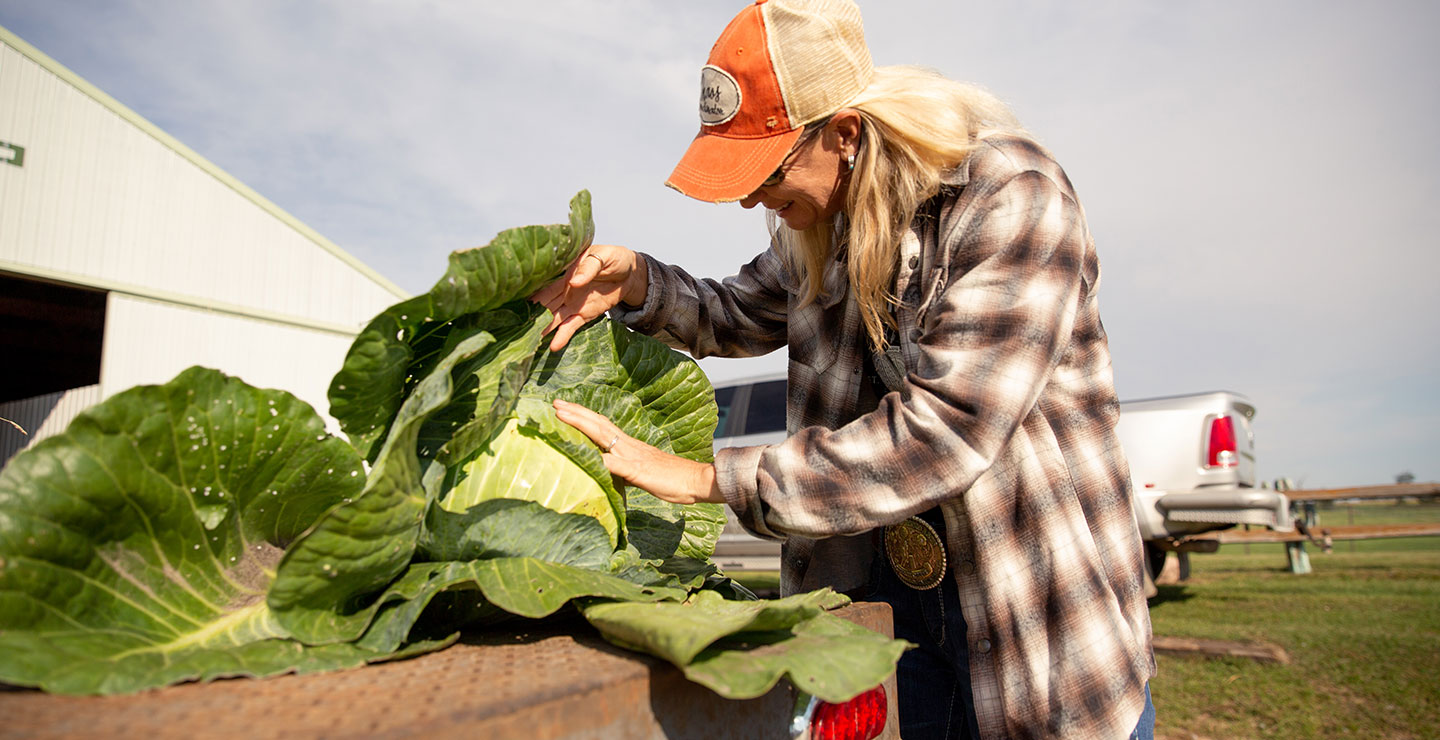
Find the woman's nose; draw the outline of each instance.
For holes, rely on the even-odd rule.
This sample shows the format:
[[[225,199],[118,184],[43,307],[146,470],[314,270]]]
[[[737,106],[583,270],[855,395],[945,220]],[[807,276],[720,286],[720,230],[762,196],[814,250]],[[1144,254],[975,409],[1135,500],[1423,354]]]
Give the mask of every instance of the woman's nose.
[[[744,209],[752,209],[762,201],[758,190],[738,201]]]

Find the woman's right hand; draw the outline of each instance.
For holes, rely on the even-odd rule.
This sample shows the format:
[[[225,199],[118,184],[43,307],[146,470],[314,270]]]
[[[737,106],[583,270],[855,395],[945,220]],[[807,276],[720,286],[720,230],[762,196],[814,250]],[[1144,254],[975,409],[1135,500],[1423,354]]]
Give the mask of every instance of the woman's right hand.
[[[622,302],[631,305],[643,305],[648,285],[648,269],[643,258],[629,248],[613,245],[590,245],[569,267],[564,275],[535,293],[530,300],[543,304],[554,315],[545,333],[555,332],[549,349],[559,351],[585,323],[601,315]]]

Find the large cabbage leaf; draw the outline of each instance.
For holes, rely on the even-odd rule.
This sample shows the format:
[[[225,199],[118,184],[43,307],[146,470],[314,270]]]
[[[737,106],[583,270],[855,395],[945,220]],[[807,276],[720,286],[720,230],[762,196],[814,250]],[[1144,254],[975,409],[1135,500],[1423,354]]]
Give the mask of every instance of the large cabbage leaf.
[[[414,450],[423,422],[450,399],[453,390],[448,369],[492,344],[493,336],[481,332],[460,343],[408,397],[361,494],[336,506],[286,552],[277,569],[276,581],[268,596],[270,607],[291,633],[312,644],[355,640],[363,633],[389,596],[365,600],[403,572],[412,559],[421,533],[426,501],[421,484],[421,463]]]
[[[358,336],[330,388],[331,412],[367,460],[374,460],[407,394],[444,355],[450,331],[463,316],[488,312],[531,295],[561,273],[593,239],[594,230],[589,193],[584,191],[572,199],[569,224],[525,227],[504,231],[485,247],[452,253],[447,271],[429,292],[392,306],[375,317]]]
[[[892,671],[906,644],[823,612],[850,600],[827,589],[770,601],[726,601],[713,591],[699,591],[684,603],[596,602],[583,608],[585,617],[613,644],[663,657],[681,668],[688,678],[730,698],[743,699],[762,695],[787,676],[794,685],[826,701],[842,702],[871,687]]]
[[[845,701],[874,686],[894,671],[897,662],[910,643],[893,639],[828,613],[821,613],[783,630],[735,633],[719,640],[704,650],[691,662],[681,667],[687,678],[728,698],[740,699],[757,697],[767,692],[783,677],[799,689],[830,702]]]
[[[384,656],[350,645],[315,648],[293,641],[267,608],[265,597],[284,549],[329,508],[359,494],[364,479],[358,454],[342,440],[328,436],[314,410],[285,392],[256,389],[214,371],[192,367],[164,386],[137,386],[80,414],[64,433],[45,440],[13,459],[0,474],[0,680],[63,692],[127,691],[184,680],[354,666]]]

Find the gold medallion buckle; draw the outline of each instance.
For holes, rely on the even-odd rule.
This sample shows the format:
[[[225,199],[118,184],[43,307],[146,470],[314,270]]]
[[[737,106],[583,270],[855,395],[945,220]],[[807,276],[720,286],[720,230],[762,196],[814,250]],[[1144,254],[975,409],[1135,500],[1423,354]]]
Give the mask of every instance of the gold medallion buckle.
[[[918,590],[929,590],[940,584],[945,576],[947,562],[944,544],[936,530],[927,522],[917,517],[912,517],[904,521],[884,527],[884,545],[887,558],[896,576],[907,585]]]

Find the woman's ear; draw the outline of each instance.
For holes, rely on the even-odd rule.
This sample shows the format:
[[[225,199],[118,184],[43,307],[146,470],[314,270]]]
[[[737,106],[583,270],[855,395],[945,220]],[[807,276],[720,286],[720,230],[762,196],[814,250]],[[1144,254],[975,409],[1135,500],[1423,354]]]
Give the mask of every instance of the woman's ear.
[[[835,136],[836,149],[843,154],[852,154],[858,149],[862,124],[862,120],[858,111],[851,108],[844,108],[832,115],[828,125]]]

